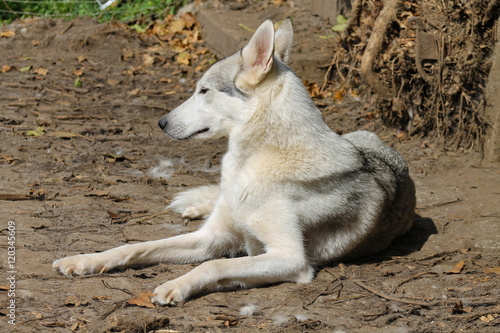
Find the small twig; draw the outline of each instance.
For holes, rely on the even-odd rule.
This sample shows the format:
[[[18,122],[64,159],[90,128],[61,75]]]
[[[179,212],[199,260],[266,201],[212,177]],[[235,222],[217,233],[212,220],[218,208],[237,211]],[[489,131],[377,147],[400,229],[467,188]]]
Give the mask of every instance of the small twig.
[[[323,91],[326,86],[328,82],[328,78],[333,66],[335,63],[338,56],[338,51],[336,54],[335,52],[334,58],[332,61],[328,66],[327,70],[324,76],[324,80],[322,86],[320,90],[320,93],[323,92]]]
[[[467,320],[469,322],[474,320],[480,317],[485,316],[489,314],[498,313],[500,313],[500,306],[496,306],[496,307],[490,310],[486,311],[476,314],[473,315],[468,317]]]
[[[397,291],[398,288],[404,284],[410,281],[418,278],[425,275],[430,274],[434,275],[438,275],[436,272],[428,271],[424,272],[423,272],[408,278],[398,283],[398,285],[394,288],[393,292]]]
[[[335,288],[331,290],[327,290],[329,289],[331,285],[333,285],[336,280],[334,280],[329,284],[322,290],[318,293],[308,302],[302,306],[304,309],[308,306],[312,304],[321,296],[323,296],[331,294],[335,292],[339,292],[342,290],[343,286],[341,282],[339,282],[338,288]]]
[[[18,14],[19,13],[13,10],[13,9],[9,7],[6,1],[7,0],[3,0],[3,2],[6,8],[12,12],[17,18],[21,18],[20,17]]]
[[[442,301],[446,304],[455,304],[461,301],[469,306],[475,307],[486,306],[498,306],[498,298],[489,298],[480,297],[476,298],[450,298],[446,299],[446,302]]]
[[[135,224],[139,224],[147,220],[152,219],[158,216],[170,213],[171,211],[172,210],[168,210],[163,212],[162,212],[143,218],[138,220],[133,223]]]
[[[409,304],[414,305],[419,305],[425,307],[429,307],[433,305],[434,304],[430,303],[418,301],[403,299],[398,298],[393,296],[387,295],[374,289],[371,287],[359,281],[352,281],[356,284],[362,288],[378,296],[392,301]]]
[[[253,33],[254,32],[256,31],[248,27],[241,23],[240,23],[237,25],[244,29],[248,31]]]
[[[462,201],[462,199],[458,198],[457,199],[444,202],[433,204],[423,207],[419,207],[416,209],[427,209],[432,208],[439,207],[451,204],[457,203]]]
[[[75,22],[71,22],[59,33],[62,34],[66,33],[69,29],[73,27],[74,23]]]
[[[105,320],[110,314],[120,309],[125,307],[127,303],[126,303],[127,301],[126,300],[122,300],[115,303],[112,308],[107,311],[100,316],[101,321],[102,320]]]
[[[430,255],[414,259],[417,261],[423,261],[436,258],[437,257],[445,256],[449,255],[454,254],[460,251],[461,250],[454,250],[450,251],[445,251],[434,253]]]
[[[62,115],[60,116],[56,116],[55,118],[59,120],[78,120],[97,119],[110,119],[110,117],[108,116],[96,116],[78,115]]]
[[[328,300],[328,303],[331,305],[340,303],[345,302],[347,301],[356,299],[366,297],[371,294],[361,294],[363,295],[350,296],[346,297],[338,298],[334,300]]]
[[[99,273],[95,273],[97,274],[79,275],[72,276],[72,279],[89,279],[98,277],[101,278],[103,277],[103,274]],[[52,279],[61,280],[68,280],[68,276],[53,276],[47,277],[49,276],[36,276],[36,278],[38,278],[42,280],[48,280]],[[130,276],[124,275],[119,275],[113,274],[113,278],[125,277],[129,277]]]
[[[72,91],[78,93],[86,93],[90,92],[90,90],[86,88],[74,87],[69,86],[65,86],[63,89],[70,91]]]
[[[15,88],[21,88],[38,89],[42,87],[38,85],[27,84],[17,83],[15,83],[7,82],[3,82],[2,85]]]
[[[43,200],[44,198],[44,196],[43,195],[39,195],[21,194],[8,194],[0,193],[0,200],[12,201],[31,200]]]
[[[128,290],[124,288],[113,287],[109,285],[106,281],[102,280],[101,280],[105,287],[109,289],[122,291],[123,292],[129,294],[130,296],[134,296],[134,294]]]

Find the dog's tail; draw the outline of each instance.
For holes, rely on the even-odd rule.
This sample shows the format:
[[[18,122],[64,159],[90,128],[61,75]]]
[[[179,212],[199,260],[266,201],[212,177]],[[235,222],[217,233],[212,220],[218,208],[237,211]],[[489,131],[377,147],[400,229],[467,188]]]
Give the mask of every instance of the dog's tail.
[[[203,186],[187,190],[177,194],[167,208],[179,213],[184,217],[193,219],[208,216],[211,212],[220,194],[220,187],[217,185],[210,185],[208,186]]]
[[[356,131],[342,136],[350,142],[363,153],[366,153],[375,157],[382,161],[392,170],[398,181],[402,181],[408,178],[408,166],[404,159],[397,151],[383,143],[376,134],[366,131]]]

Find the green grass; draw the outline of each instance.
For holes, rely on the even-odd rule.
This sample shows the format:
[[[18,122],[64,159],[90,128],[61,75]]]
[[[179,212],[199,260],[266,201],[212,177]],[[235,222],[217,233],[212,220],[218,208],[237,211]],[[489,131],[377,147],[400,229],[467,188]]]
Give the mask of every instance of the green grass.
[[[157,17],[162,18],[169,13],[174,13],[188,1],[186,0],[152,0],[144,1],[122,0],[117,0],[115,5],[101,11],[97,2],[98,1],[86,0],[34,0],[30,1],[26,0],[17,1],[13,0],[0,0],[0,23],[6,24],[18,18],[37,17],[46,17],[71,19],[84,16],[96,17],[101,21],[118,20],[126,22],[137,21],[140,17],[148,21]],[[108,0],[100,0],[104,4]]]

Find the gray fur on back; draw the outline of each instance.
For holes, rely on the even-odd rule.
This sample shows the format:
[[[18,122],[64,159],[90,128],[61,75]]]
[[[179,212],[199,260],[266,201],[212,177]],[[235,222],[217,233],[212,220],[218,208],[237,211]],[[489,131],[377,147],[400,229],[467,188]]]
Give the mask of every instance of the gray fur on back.
[[[386,248],[391,243],[394,238],[402,235],[408,231],[412,226],[416,201],[414,184],[409,175],[407,164],[401,155],[393,149],[383,143],[376,134],[365,131],[357,131],[341,136],[356,147],[365,160],[365,172],[371,173],[385,194],[385,203],[380,215],[380,223],[371,232],[367,233],[365,240],[360,243],[364,245],[353,250],[347,258],[352,258],[365,255],[370,255]],[[392,234],[392,238],[387,236]]]

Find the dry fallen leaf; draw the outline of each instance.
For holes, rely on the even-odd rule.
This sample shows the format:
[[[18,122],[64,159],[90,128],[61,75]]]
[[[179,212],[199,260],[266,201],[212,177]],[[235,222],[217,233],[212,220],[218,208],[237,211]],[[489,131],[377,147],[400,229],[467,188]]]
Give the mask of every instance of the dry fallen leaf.
[[[108,300],[112,297],[111,296],[103,295],[102,296],[98,296],[92,297],[93,300],[97,300],[101,301]]]
[[[334,93],[334,97],[333,95],[335,101],[342,101],[343,99],[343,91],[339,90]]]
[[[69,330],[74,331],[78,328],[79,324],[79,322],[75,322],[74,324],[69,327]]]
[[[85,68],[83,67],[81,68],[75,69],[73,72],[73,74],[77,76],[81,76],[83,75],[83,71]]]
[[[306,81],[308,80],[304,80],[303,84],[305,85],[307,90],[309,94],[312,98],[316,98],[319,97],[320,93],[320,88],[317,83]]]
[[[38,137],[43,136],[45,132],[44,127],[45,126],[38,126],[35,130],[27,131],[23,133],[28,136],[33,136]]]
[[[495,273],[496,274],[500,274],[500,267],[490,267],[492,268],[488,268],[483,271],[487,274]]]
[[[186,28],[190,28],[196,23],[196,19],[192,13],[188,12],[181,16],[181,18],[184,22]]]
[[[493,314],[487,314],[489,315],[481,316],[480,319],[481,320],[485,322],[488,323],[494,320],[495,320],[495,316],[491,315]]]
[[[62,322],[57,322],[52,321],[48,322],[40,322],[40,325],[48,327],[66,327],[66,323]]]
[[[130,49],[122,49],[121,52],[121,59],[125,61],[126,61],[131,58],[134,57],[134,51]]]
[[[92,196],[103,197],[108,195],[110,191],[111,190],[92,190],[92,191],[86,194],[83,195],[86,196]]]
[[[23,73],[26,72],[27,72],[33,67],[31,66],[26,66],[19,69],[19,71]]]
[[[12,71],[12,67],[8,65],[3,65],[2,68],[2,72],[5,73],[10,71],[11,69]]]
[[[180,53],[179,54],[177,57],[177,62],[181,64],[188,65],[189,65],[191,57],[192,56],[188,53],[184,52]]]
[[[104,154],[104,157],[105,155],[107,161],[111,163],[120,162],[126,160],[133,161],[133,157],[128,156],[119,154],[117,155],[109,153]]]
[[[6,291],[10,289],[9,285],[0,285],[0,290],[5,291]]]
[[[396,129],[395,132],[394,136],[395,135],[398,139],[401,139],[406,133],[405,131],[400,129]]]
[[[15,32],[10,30],[4,32],[0,32],[0,37],[4,37],[7,38],[15,36]]]
[[[172,23],[170,27],[170,31],[175,34],[175,33],[179,33],[182,32],[185,27],[185,21],[181,18],[178,19],[173,22]]]
[[[460,302],[456,303],[452,309],[452,314],[462,314],[464,311],[463,303],[462,301],[458,301]]]
[[[37,69],[34,72],[39,75],[43,76],[47,75],[48,71],[49,70],[41,67]]]
[[[127,301],[128,304],[135,305],[142,307],[155,308],[154,304],[151,301],[151,296],[152,298],[155,294],[150,293],[152,292],[148,292],[146,293],[142,293],[138,296],[132,298]]]
[[[114,86],[120,84],[121,82],[121,80],[115,79],[108,79],[107,82],[110,86]]]
[[[37,46],[41,43],[40,42],[36,40],[32,40],[32,46]]]
[[[154,57],[148,54],[144,54],[143,57],[143,65],[146,66],[150,66],[154,64]]]
[[[42,319],[42,315],[41,313],[36,311],[32,311],[32,314],[34,314],[36,319]]]
[[[89,302],[85,300],[82,300],[75,296],[68,296],[65,300],[64,304],[67,306],[85,306],[89,304]]]
[[[88,59],[84,56],[80,56],[78,58],[77,56],[77,60],[80,62],[82,62]]]
[[[139,94],[140,90],[141,89],[137,88],[131,91],[127,92],[128,95],[134,95],[134,96]]]
[[[462,270],[465,264],[465,260],[463,260],[461,261],[455,265],[455,267],[445,273],[449,274],[459,274]]]
[[[8,163],[14,165],[20,161],[20,159],[19,158],[15,158],[11,155],[5,154],[1,155],[0,156],[0,157],[6,161]],[[2,290],[1,287],[0,290]],[[6,290],[8,290],[7,288]]]
[[[73,331],[73,332],[78,330],[79,331],[87,331],[87,327],[84,321],[80,320],[79,320],[73,324],[69,327],[69,330]]]

